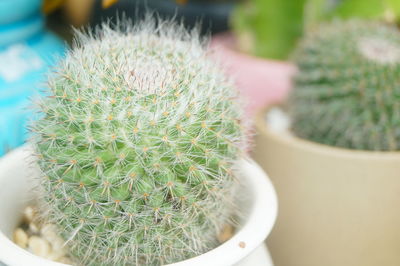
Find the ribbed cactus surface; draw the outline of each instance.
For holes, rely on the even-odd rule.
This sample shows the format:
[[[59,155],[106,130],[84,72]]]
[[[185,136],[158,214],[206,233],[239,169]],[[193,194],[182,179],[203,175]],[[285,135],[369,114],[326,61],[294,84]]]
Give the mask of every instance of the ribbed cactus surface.
[[[295,79],[295,87],[290,99],[290,112],[293,119],[293,132],[299,136],[313,141],[330,145],[362,150],[400,150],[400,33],[397,28],[376,22],[369,22],[358,20],[345,21],[338,21],[321,26],[307,34],[296,50],[293,58],[299,68],[299,72]]]
[[[77,264],[90,265],[156,265],[176,262],[208,251],[218,244],[216,237],[222,227],[229,222],[236,211],[234,201],[236,182],[233,167],[244,148],[245,141],[240,108],[235,90],[216,64],[207,59],[204,46],[196,32],[190,32],[172,22],[148,19],[134,26],[121,25],[117,31],[105,26],[95,34],[79,34],[76,45],[48,80],[49,96],[40,102],[41,119],[34,124],[33,129],[36,133],[36,147],[40,167],[44,173],[43,184],[47,219],[58,225],[60,233],[65,240]]]

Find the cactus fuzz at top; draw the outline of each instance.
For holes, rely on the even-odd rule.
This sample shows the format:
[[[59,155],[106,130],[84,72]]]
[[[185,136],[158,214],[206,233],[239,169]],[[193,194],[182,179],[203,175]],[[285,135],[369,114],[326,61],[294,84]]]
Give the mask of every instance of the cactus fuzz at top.
[[[293,118],[293,130],[298,136],[321,143],[336,146],[362,150],[400,150],[400,33],[398,29],[378,22],[357,21],[338,21],[320,27],[313,31],[308,33],[304,40],[299,46],[294,56],[299,72],[295,80],[295,88],[291,96],[290,111]]]
[[[46,218],[56,224],[77,264],[90,265],[156,265],[177,262],[208,251],[217,245],[217,236],[221,228],[230,221],[236,211],[234,201],[236,181],[233,167],[245,145],[246,140],[241,122],[241,111],[235,90],[216,64],[206,58],[204,45],[195,31],[187,31],[181,26],[168,21],[159,21],[149,18],[134,26],[121,25],[114,30],[105,25],[94,34],[79,34],[75,46],[48,81],[49,96],[39,103],[42,116],[33,126],[39,165],[44,173],[42,185],[45,194]]]

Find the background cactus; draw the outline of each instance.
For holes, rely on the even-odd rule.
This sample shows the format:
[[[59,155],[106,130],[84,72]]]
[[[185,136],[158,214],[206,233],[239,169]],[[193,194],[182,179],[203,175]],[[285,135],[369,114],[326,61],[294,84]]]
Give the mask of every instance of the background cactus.
[[[294,55],[294,61],[298,64],[299,72],[295,79],[295,87],[291,96],[289,106],[291,115],[293,119],[293,132],[299,136],[317,142],[335,146],[364,150],[400,150],[400,34],[397,28],[374,22],[356,21],[336,22],[322,26],[313,31],[309,32],[297,49]]]
[[[179,25],[166,21],[158,21],[148,18],[135,26],[121,25],[115,31],[104,25],[96,34],[79,34],[75,47],[48,80],[49,96],[39,103],[41,118],[33,124],[39,165],[44,173],[43,184],[46,211],[45,218],[59,227],[59,232],[65,240],[77,264],[92,265],[155,265],[176,262],[208,251],[218,244],[216,238],[219,231],[236,213],[234,198],[237,181],[234,175],[233,167],[246,143],[244,127],[241,122],[241,110],[235,90],[216,64],[207,59],[203,44],[195,30],[190,32]]]

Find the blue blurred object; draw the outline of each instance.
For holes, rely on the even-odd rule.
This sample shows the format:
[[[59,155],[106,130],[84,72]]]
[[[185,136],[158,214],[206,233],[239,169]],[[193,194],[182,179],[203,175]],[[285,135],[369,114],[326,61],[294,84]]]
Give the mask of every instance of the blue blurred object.
[[[39,95],[41,87],[45,80],[45,74],[56,59],[63,55],[65,48],[63,42],[54,35],[47,31],[44,26],[44,18],[40,11],[42,0],[1,0],[0,3],[0,156],[12,149],[24,143],[27,136],[26,124],[33,115],[33,111],[28,108],[30,104],[30,98]]]

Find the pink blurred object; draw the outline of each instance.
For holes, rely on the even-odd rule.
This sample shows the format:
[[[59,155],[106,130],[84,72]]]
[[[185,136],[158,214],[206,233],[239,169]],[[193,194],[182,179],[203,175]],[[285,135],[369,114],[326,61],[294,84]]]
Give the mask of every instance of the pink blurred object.
[[[248,104],[246,108],[247,114],[251,117],[259,110],[269,104],[279,102],[285,99],[291,86],[291,78],[295,71],[295,66],[290,63],[282,61],[277,61],[254,57],[240,52],[235,49],[235,37],[230,33],[224,33],[216,35],[212,38],[210,47],[212,52],[210,55],[220,61],[225,67],[228,74],[232,76],[236,83],[241,93],[247,98]]]

